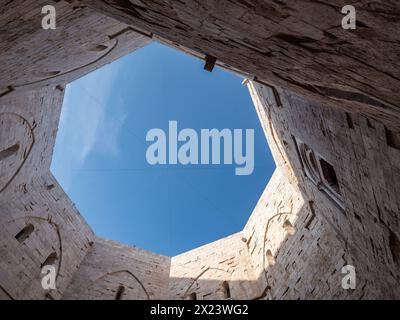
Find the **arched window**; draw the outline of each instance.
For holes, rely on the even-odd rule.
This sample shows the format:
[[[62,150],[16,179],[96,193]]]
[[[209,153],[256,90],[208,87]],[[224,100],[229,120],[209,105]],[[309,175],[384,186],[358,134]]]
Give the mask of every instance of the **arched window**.
[[[17,153],[20,147],[19,144],[15,144],[10,147],[1,151],[0,152],[0,160],[3,160]]]
[[[190,293],[189,295],[187,295],[186,299],[189,300],[197,300],[197,294],[194,292]]]
[[[298,147],[300,155],[301,160],[306,174],[314,183],[318,183],[320,180],[320,176],[316,158],[313,151],[306,144],[302,143],[298,143]]]
[[[227,299],[231,298],[231,294],[229,285],[227,281],[223,281],[221,285],[223,296],[226,300]]]
[[[400,241],[394,232],[390,230],[389,241],[389,245],[393,260],[396,264],[399,264],[400,262]]]
[[[115,300],[122,300],[122,297],[125,291],[125,287],[122,285],[121,284],[118,288],[115,298]]]
[[[275,259],[271,251],[272,250],[268,250],[267,249],[266,256],[268,263],[269,266],[274,266],[276,261],[275,260]]]
[[[296,231],[295,227],[293,227],[293,226],[289,220],[286,220],[283,225],[283,227],[288,234],[290,235],[294,235]]]
[[[52,252],[46,259],[42,264],[41,267],[42,268],[45,266],[50,265],[54,265],[55,263],[58,258],[58,257],[56,252]]]
[[[340,190],[339,183],[334,167],[323,157],[314,151],[306,144],[294,137],[293,138],[296,145],[301,164],[303,168],[305,176],[311,180],[317,187],[321,191],[332,199],[342,209],[344,209],[344,205],[342,195]]]
[[[340,192],[338,180],[334,169],[332,165],[322,158],[320,158],[319,161],[321,172],[322,182],[327,186],[333,190],[338,196],[340,196]]]
[[[19,232],[18,233],[15,237],[18,241],[19,243],[23,243],[31,234],[34,230],[34,226],[32,224],[28,224]]]

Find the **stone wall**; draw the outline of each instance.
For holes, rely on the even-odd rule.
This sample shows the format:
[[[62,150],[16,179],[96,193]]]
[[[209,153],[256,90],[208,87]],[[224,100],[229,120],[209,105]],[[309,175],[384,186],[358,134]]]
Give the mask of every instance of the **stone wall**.
[[[0,56],[0,95],[15,91],[36,89],[48,85],[64,85],[149,43],[151,39],[147,36],[135,32],[132,28],[125,24],[96,12],[82,5],[76,1],[20,0],[8,1],[6,6],[0,8],[0,52],[4,52]],[[45,15],[41,13],[42,6],[50,4],[55,6],[56,12],[56,30],[44,30],[41,26],[41,20]]]
[[[356,290],[343,290],[341,283],[342,277],[341,268],[352,260],[345,242],[338,238],[334,230],[320,215],[314,203],[306,201],[297,187],[291,184],[278,168],[273,175],[243,231],[255,271],[261,285],[267,289],[263,299],[354,299],[362,296],[364,292],[363,283],[363,275],[359,276]]]
[[[94,240],[94,235],[73,204],[49,171],[66,84],[148,43],[149,37],[139,34],[123,23],[97,13],[75,1],[17,1],[9,1],[0,7],[0,197],[0,297],[6,299],[59,299],[68,285]],[[57,269],[56,290],[46,291],[41,287],[41,267],[45,264],[53,264]],[[57,14],[57,30],[45,30],[41,28],[41,7],[48,4],[54,4]]]
[[[165,299],[168,286],[171,258],[159,255],[139,248],[123,245],[112,241],[96,238],[93,247],[83,261],[70,286],[62,299],[82,299],[109,300],[122,299],[126,300],[131,299]]]
[[[275,158],[280,169],[300,192],[306,210],[316,215],[325,225],[329,225],[330,233],[342,242],[342,248],[347,248],[343,257],[346,263],[354,265],[358,271],[359,285],[364,286],[366,297],[360,292],[360,297],[394,298],[400,296],[396,284],[400,278],[398,268],[400,247],[399,236],[399,180],[400,176],[399,163],[400,151],[398,143],[400,137],[399,132],[389,129],[379,122],[356,114],[345,113],[334,108],[305,99],[287,90],[273,88],[254,83],[249,83],[250,90]],[[340,200],[335,199],[322,184],[316,183],[307,171],[299,153],[299,141],[304,142],[319,156],[332,166],[336,175],[338,187],[340,191]],[[334,250],[335,244],[327,237],[326,247],[322,249],[329,253],[330,257],[341,250]],[[302,245],[297,250],[304,250]]]
[[[170,282],[168,292],[169,299],[196,299],[200,300],[217,299],[250,299],[255,298],[261,295],[263,289],[259,285],[258,280],[253,270],[248,250],[243,241],[243,236],[241,232],[228,237],[195,249],[172,258],[171,263]]]
[[[0,163],[0,287],[4,297],[11,299],[29,299],[60,298],[87,251],[93,238],[93,233],[55,179],[49,171],[50,163],[57,130],[63,96],[63,92],[55,88],[46,88],[40,90],[11,95],[0,99],[0,150],[2,155]],[[55,265],[57,271],[56,288],[50,294],[41,287],[42,265]]]
[[[399,4],[395,1],[357,1],[359,23],[357,31],[344,31],[340,26],[342,1],[214,1],[124,1],[114,0],[52,1],[14,0],[0,7],[0,299],[236,299],[399,298],[400,262],[400,168],[399,55]],[[171,258],[97,238],[49,171],[62,103],[65,84],[148,43],[152,38],[209,61],[217,57],[217,65],[248,75],[250,92],[277,165],[277,169],[242,232]],[[57,7],[58,30],[40,29],[41,6],[50,3]],[[43,290],[41,283],[41,267],[50,264],[57,269],[56,290]],[[357,268],[356,290],[343,290],[341,268],[349,264]]]
[[[188,48],[203,56],[215,57],[223,65],[234,70],[239,70],[253,79],[289,89],[306,96],[340,108],[358,112],[383,121],[396,128],[399,118],[400,95],[398,91],[400,84],[400,68],[398,57],[400,50],[398,43],[400,39],[400,2],[393,0],[362,0],[356,2],[357,30],[346,30],[342,28],[342,7],[349,4],[346,0],[315,1],[303,0],[263,0],[247,1],[229,0],[225,1],[215,0],[206,1],[192,0],[173,1],[169,0],[146,1],[136,0],[125,1],[117,0],[82,0],[82,2],[101,12],[152,34],[154,39],[166,40],[179,48]]]

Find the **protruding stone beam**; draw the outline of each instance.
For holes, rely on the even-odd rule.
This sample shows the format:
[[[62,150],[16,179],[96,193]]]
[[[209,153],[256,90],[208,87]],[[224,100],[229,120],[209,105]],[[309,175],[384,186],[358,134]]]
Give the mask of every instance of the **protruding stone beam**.
[[[214,69],[217,59],[217,58],[214,57],[209,55],[206,55],[205,60],[205,64],[204,69],[207,71],[212,72],[213,68]]]

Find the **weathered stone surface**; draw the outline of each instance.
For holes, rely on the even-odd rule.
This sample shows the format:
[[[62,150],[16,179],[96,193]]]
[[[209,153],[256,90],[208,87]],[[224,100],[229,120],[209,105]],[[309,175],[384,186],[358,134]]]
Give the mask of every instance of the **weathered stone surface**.
[[[359,29],[345,32],[340,26],[342,1],[205,1],[53,1],[60,16],[60,29],[52,34],[40,29],[40,6],[49,1],[4,1],[0,7],[0,209],[0,299],[328,299],[399,298],[400,265],[400,143],[399,78],[399,19],[399,3],[395,1],[357,1]],[[247,73],[252,80],[248,86],[277,166],[276,170],[242,232],[171,258],[97,238],[49,171],[62,103],[65,84],[147,43],[151,37],[201,58],[207,55],[218,58],[217,64]],[[50,260],[57,269],[56,290],[44,290],[41,286],[41,266]],[[349,263],[357,269],[356,290],[343,290],[341,268]],[[304,150],[313,155],[320,171],[313,175],[311,158],[304,158]],[[119,41],[114,51],[98,60],[113,43],[113,38]],[[104,16],[81,4],[86,4],[113,17]],[[282,85],[277,87],[260,84],[260,80]],[[135,32],[125,23],[134,24]]]
[[[140,299],[144,300],[153,299],[164,299],[168,287],[171,258],[159,255],[145,250],[116,243],[112,241],[96,238],[93,246],[83,261],[70,286],[62,299],[81,299],[112,300],[116,299],[118,288],[123,287],[123,292],[120,299]]]
[[[250,83],[249,88],[265,131],[277,165],[292,184],[300,193],[305,203],[297,216],[309,217],[314,214],[318,223],[316,229],[312,228],[312,237],[307,239],[307,233],[303,236],[305,222],[298,218],[295,225],[302,240],[295,241],[287,247],[287,251],[314,254],[316,272],[322,276],[324,271],[336,270],[327,280],[330,284],[334,277],[339,282],[337,270],[344,263],[356,266],[359,284],[365,292],[353,292],[353,298],[357,296],[365,298],[395,298],[400,294],[396,285],[400,278],[398,266],[399,247],[400,177],[400,147],[391,144],[387,138],[389,133],[396,140],[400,135],[400,131],[390,131],[382,123],[354,114],[345,113],[303,98],[287,90],[277,89],[275,95],[272,89],[255,83]],[[314,184],[306,174],[296,149],[295,138],[305,142],[314,150],[334,166],[343,200],[342,209]],[[279,279],[279,285],[289,285],[288,295],[294,297],[304,297],[305,293],[302,289],[293,296],[290,285],[293,278],[302,274],[302,280],[311,281],[313,273],[307,265],[307,271],[301,272],[294,270],[286,283],[282,281],[283,275],[277,275],[272,266],[273,279]],[[261,220],[269,216],[259,214],[249,219],[259,228],[258,237],[264,232],[265,224],[259,224]],[[310,252],[315,241],[323,252],[329,253],[328,257]],[[287,262],[285,246],[278,246],[283,264]],[[333,288],[328,286],[330,297],[342,297],[343,291],[332,292]],[[271,197],[267,197],[267,208],[275,202],[284,207],[282,200],[273,201]],[[275,97],[277,93],[283,105],[278,108]],[[311,285],[315,289],[310,297],[317,297],[317,286]],[[295,261],[299,268],[305,267],[292,257],[288,261]],[[294,201],[294,207],[299,206],[299,201]],[[327,291],[323,290],[319,293],[325,295]],[[333,259],[328,265],[326,259]],[[321,222],[325,227],[317,227]],[[261,208],[255,211],[265,210]]]
[[[151,42],[149,37],[137,33],[125,24],[98,13],[74,1],[70,3],[63,1],[32,0],[34,1],[15,0],[0,8],[0,51],[4,53],[0,57],[0,95],[12,91],[30,90],[42,87],[46,85],[64,85]],[[44,30],[41,26],[41,19],[45,16],[40,12],[43,5],[53,4],[56,10],[57,25],[55,30]]]
[[[170,280],[167,295],[170,299],[190,299],[191,295],[195,294],[197,299],[201,300],[218,299],[254,299],[260,296],[263,291],[254,272],[249,253],[242,239],[244,234],[238,233],[231,236],[190,251],[172,258],[171,263]]]
[[[223,65],[230,66],[262,81],[290,89],[326,103],[362,113],[395,125],[395,121],[399,121],[398,110],[400,106],[400,66],[398,58],[400,54],[400,2],[383,0],[377,1],[362,0],[355,3],[358,25],[357,30],[344,30],[340,25],[344,16],[341,12],[342,7],[349,4],[346,0],[322,1],[299,0],[295,1],[285,0],[280,1],[268,0],[241,1],[233,0],[226,1],[212,0],[208,1],[190,0],[177,1],[165,0],[148,1],[134,0],[81,0],[85,3],[105,14],[152,33],[158,38],[165,39],[175,46],[182,46],[195,51],[203,57],[207,54],[217,58]]]
[[[0,287],[10,299],[45,299],[48,292],[41,287],[41,266],[52,253],[56,254],[57,258],[54,264],[57,270],[56,289],[49,293],[54,300],[60,298],[90,246],[94,235],[73,204],[49,171],[51,157],[56,135],[63,97],[63,92],[54,88],[45,88],[38,91],[31,91],[0,98],[0,133],[1,149],[15,143],[20,145],[18,152],[6,159],[0,160],[0,181],[2,188],[0,192]],[[33,232],[27,237],[17,239],[17,235],[28,225],[33,225]]]

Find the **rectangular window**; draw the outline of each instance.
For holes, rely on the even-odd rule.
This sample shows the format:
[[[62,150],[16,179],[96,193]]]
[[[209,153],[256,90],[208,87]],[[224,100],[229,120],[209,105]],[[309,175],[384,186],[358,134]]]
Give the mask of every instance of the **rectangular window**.
[[[337,177],[334,169],[333,166],[322,158],[319,159],[319,160],[321,168],[322,178],[322,179],[325,183],[327,185],[335,190],[335,192],[339,193],[340,195],[340,191]]]
[[[318,189],[325,194],[337,204],[342,209],[344,209],[344,204],[337,176],[334,167],[324,158],[299,139],[293,137],[305,176],[316,185]]]

